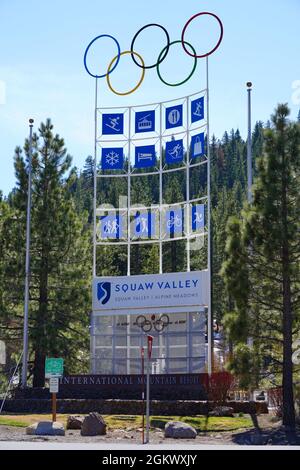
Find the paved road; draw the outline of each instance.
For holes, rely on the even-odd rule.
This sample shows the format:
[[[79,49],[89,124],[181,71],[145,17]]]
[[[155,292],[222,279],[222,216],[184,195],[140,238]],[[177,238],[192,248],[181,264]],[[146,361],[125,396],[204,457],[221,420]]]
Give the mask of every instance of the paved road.
[[[69,443],[47,442],[32,442],[0,441],[0,450],[61,450],[127,450],[157,450],[157,452],[168,450],[182,450],[191,452],[194,450],[253,450],[300,450],[300,446],[249,446],[227,445],[191,445],[176,443],[169,445],[150,445],[152,444],[142,445],[127,444],[100,443],[95,444],[87,443]]]

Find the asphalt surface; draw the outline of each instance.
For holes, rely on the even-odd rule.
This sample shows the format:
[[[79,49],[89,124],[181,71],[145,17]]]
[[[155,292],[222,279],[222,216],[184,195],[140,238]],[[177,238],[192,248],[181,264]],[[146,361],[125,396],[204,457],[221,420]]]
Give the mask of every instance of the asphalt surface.
[[[2,441],[0,444],[0,451],[5,450],[85,450],[111,450],[109,451],[118,450],[142,450],[157,450],[157,452],[168,450],[182,450],[186,451],[201,450],[281,450],[300,450],[300,446],[255,446],[223,445],[193,445],[176,443],[163,445],[146,444],[142,445],[121,443],[99,443],[95,444],[87,443],[69,443],[47,442],[32,442]]]

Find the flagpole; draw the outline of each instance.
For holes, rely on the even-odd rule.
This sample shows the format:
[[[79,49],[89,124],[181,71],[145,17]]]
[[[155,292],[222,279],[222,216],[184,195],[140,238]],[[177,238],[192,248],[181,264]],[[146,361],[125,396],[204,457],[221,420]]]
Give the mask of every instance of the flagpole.
[[[247,179],[248,183],[247,192],[247,198],[249,205],[252,201],[252,186],[253,178],[252,174],[253,170],[252,153],[252,139],[251,116],[251,102],[252,86],[252,82],[247,82],[248,104],[248,129],[247,152]]]
[[[27,208],[26,236],[26,254],[25,275],[24,312],[23,335],[23,352],[22,375],[22,381],[21,379],[22,388],[27,388],[28,355],[28,323],[29,301],[30,268],[30,239],[31,217],[31,191],[32,169],[32,135],[34,120],[29,118],[29,125],[30,133],[29,137],[28,174],[28,185]]]
[[[209,115],[209,60],[206,56],[206,76],[207,84],[206,82],[207,104],[207,211],[208,227],[207,254],[208,258],[207,262],[208,266],[208,310],[207,327],[208,349],[208,373],[211,374],[213,367],[213,342],[212,315],[212,279],[211,256],[211,195],[210,154],[210,138]]]

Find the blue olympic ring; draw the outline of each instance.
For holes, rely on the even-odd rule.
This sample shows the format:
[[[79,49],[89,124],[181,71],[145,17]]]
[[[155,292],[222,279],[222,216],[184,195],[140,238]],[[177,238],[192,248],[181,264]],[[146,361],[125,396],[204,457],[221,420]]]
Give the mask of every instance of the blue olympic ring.
[[[84,66],[86,70],[89,75],[95,78],[103,78],[114,71],[118,64],[120,59],[121,53],[121,49],[118,41],[113,36],[105,34],[102,34],[93,39],[86,48],[84,56]],[[87,56],[89,49],[95,41],[104,37],[106,37],[112,39],[116,44],[118,49],[118,53],[115,65],[112,68],[109,72],[102,75],[98,75],[92,74],[89,70],[87,66],[86,59],[87,61]]]

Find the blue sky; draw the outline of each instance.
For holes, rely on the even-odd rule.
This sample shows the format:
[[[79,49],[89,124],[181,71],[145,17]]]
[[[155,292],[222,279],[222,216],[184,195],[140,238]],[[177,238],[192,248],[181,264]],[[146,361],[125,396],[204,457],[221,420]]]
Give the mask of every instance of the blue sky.
[[[94,80],[84,71],[83,58],[85,47],[98,34],[113,34],[120,43],[122,51],[128,50],[135,32],[146,23],[160,23],[168,29],[172,41],[180,39],[183,26],[190,16],[201,11],[210,11],[218,14],[224,23],[225,34],[221,47],[210,59],[211,131],[221,138],[225,130],[238,127],[246,136],[246,81],[253,80],[253,120],[267,120],[278,102],[289,102],[294,119],[300,109],[300,47],[299,34],[300,0],[270,0],[243,2],[237,0],[185,1],[170,0],[130,1],[118,0],[107,2],[100,0],[52,0],[48,3],[37,0],[0,0],[0,44],[0,188],[6,195],[15,183],[13,164],[14,147],[22,144],[28,133],[28,117],[34,117],[37,126],[48,117],[52,119],[56,131],[64,138],[69,152],[73,157],[73,164],[81,168],[87,155],[93,153],[93,128]],[[155,69],[147,71],[144,82],[137,92],[127,97],[118,98],[109,91],[105,79],[100,82],[100,102],[102,106],[134,105],[171,99],[194,93],[205,87],[204,61],[200,59],[194,77],[181,87],[167,87],[159,81]],[[173,46],[160,71],[167,80],[182,80],[190,71],[192,61],[177,44]],[[216,25],[207,18],[193,23],[185,38],[199,51],[205,52],[214,42],[218,34]],[[153,62],[165,44],[164,34],[151,27],[136,43],[136,50],[141,53],[147,63]],[[140,75],[140,71],[126,55],[110,79],[114,86],[121,90],[134,86]],[[108,63],[117,52],[111,41],[98,41],[89,58],[90,67],[102,74],[106,71]]]

